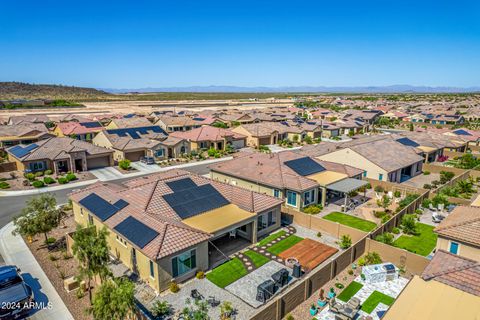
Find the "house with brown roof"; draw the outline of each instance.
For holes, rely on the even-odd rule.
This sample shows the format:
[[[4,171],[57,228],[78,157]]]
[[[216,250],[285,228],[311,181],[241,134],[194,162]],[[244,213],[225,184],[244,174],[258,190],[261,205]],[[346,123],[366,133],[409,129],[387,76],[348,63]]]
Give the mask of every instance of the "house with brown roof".
[[[438,234],[437,246],[437,250],[444,250],[454,254],[480,262],[480,207],[464,206],[459,205],[433,230]]]
[[[365,184],[361,179],[363,171],[354,167],[315,159],[294,152],[287,151],[272,154],[258,153],[246,153],[240,154],[233,159],[210,165],[210,177],[215,180],[242,187],[254,191],[270,195],[283,200],[284,204],[299,210],[313,204],[321,204],[325,206],[330,195],[336,193],[348,193],[359,188]],[[335,188],[340,184],[354,187],[349,192]]]
[[[190,146],[189,142],[183,139],[167,135],[163,129],[158,126],[151,125],[146,127],[115,129],[108,129],[101,132],[93,139],[92,144],[114,150],[113,156],[115,161],[120,161],[126,159],[133,161],[138,161],[147,156],[152,157],[157,161],[164,160],[170,158],[176,158],[184,154],[190,153]]]
[[[280,209],[281,201],[273,197],[209,179],[181,170],[171,170],[125,182],[121,185],[100,182],[71,194],[75,221],[82,226],[94,225],[98,228],[106,227],[109,231],[108,242],[111,255],[125,265],[158,292],[168,289],[171,282],[182,282],[193,277],[199,271],[206,271],[225,261],[225,257],[252,243],[257,242],[258,237],[265,235],[280,227]]]
[[[124,118],[112,119],[110,122],[106,127],[108,129],[134,128],[141,127],[145,127],[152,126],[152,124],[147,118],[143,117],[122,117]]]
[[[6,150],[9,161],[16,162],[17,170],[27,172],[32,172],[50,170],[58,174],[69,171],[76,172],[105,167],[113,165],[112,151],[101,147],[95,146],[90,143],[65,137],[53,137],[26,145],[21,144],[11,147]]]
[[[419,278],[415,275],[381,319],[388,320],[412,320],[423,319],[427,320],[476,319],[480,319],[480,262],[449,253],[442,250],[438,250]]]
[[[95,136],[104,129],[101,123],[96,121],[82,122],[71,121],[69,122],[62,122],[58,123],[53,131],[58,137],[68,137],[79,140],[84,141],[92,141]]]
[[[15,145],[20,144],[27,144],[55,136],[50,133],[44,124],[38,123],[21,123],[16,125],[0,125],[0,148],[4,148]]]
[[[39,123],[43,124],[52,120],[47,115],[43,114],[38,114],[36,115],[29,115],[13,116],[9,117],[7,124],[10,125],[16,125],[24,123]]]
[[[245,147],[246,143],[246,136],[231,130],[209,126],[202,126],[202,127],[183,132],[174,132],[170,134],[170,136],[188,141],[190,144],[190,150],[198,151],[199,150],[213,148],[217,150],[224,150],[229,146],[234,149],[240,149]]]
[[[188,116],[182,115],[160,115],[154,125],[158,125],[168,133],[182,131],[186,131],[201,127],[203,125],[200,120],[196,120]]]

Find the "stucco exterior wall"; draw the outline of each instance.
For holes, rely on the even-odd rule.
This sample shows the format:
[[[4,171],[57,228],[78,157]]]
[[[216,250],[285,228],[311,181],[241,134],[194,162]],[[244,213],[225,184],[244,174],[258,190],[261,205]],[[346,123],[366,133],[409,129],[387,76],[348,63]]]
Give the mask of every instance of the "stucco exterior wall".
[[[458,255],[467,258],[475,260],[480,262],[480,248],[475,247],[461,242],[460,241],[452,240],[438,236],[436,250],[440,249],[444,250],[448,252],[450,248],[450,243],[453,242],[458,243],[459,247],[458,248]]]

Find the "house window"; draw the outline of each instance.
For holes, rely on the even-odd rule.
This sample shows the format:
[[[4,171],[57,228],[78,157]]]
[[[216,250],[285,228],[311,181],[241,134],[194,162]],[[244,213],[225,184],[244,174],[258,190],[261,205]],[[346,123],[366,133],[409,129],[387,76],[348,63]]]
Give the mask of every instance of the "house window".
[[[383,179],[383,174],[379,174],[379,180],[382,181]]]
[[[291,191],[287,191],[287,204],[292,206],[296,206],[297,204],[297,199],[296,201],[297,194],[295,192]]]
[[[273,196],[277,198],[280,198],[280,190],[276,189],[273,189]]]
[[[315,194],[315,189],[313,189],[304,193],[304,206],[306,206],[314,202]]]
[[[95,224],[94,223],[93,218],[89,213],[88,216],[88,223],[91,225]]]
[[[203,141],[201,142],[200,143],[200,148],[203,149],[207,148],[207,143]]]
[[[42,162],[33,162],[35,163],[30,163],[30,167],[31,171],[36,171],[43,170],[44,168],[44,163]]]
[[[181,155],[182,154],[185,154],[186,153],[186,149],[185,146],[182,146],[180,150]]]
[[[150,277],[153,278],[155,277],[154,268],[154,263],[151,261],[149,261],[150,267]]]
[[[364,171],[363,173],[363,177],[367,177],[367,171]]]
[[[156,149],[155,156],[158,157],[163,157],[164,155],[164,149],[158,149],[157,151]]]
[[[257,221],[258,221],[257,226],[257,230],[259,231],[267,228],[271,226],[276,224],[276,219],[275,215],[273,211],[269,211],[268,213],[265,213],[258,216]]]
[[[172,259],[172,271],[173,277],[176,277],[184,274],[196,268],[196,252],[195,250],[191,250],[183,253],[177,256]]]
[[[455,242],[450,242],[450,247],[449,252],[453,254],[458,254],[459,244]]]
[[[84,208],[80,207],[80,213],[83,217],[83,209]]]

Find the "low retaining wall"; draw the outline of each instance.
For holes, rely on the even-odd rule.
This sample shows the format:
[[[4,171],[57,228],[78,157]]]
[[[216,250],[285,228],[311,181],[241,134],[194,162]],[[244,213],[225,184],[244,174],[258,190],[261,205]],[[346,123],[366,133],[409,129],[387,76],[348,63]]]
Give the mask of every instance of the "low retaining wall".
[[[14,162],[3,162],[5,163],[0,163],[0,172],[7,172],[16,171],[17,169],[16,163]]]

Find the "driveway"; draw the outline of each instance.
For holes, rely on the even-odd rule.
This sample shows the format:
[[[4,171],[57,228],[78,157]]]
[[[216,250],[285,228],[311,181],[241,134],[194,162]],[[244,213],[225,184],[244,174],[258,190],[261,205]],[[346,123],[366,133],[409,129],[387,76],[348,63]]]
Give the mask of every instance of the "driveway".
[[[140,172],[145,173],[152,173],[161,171],[161,167],[155,164],[153,164],[149,165],[139,161],[137,162],[133,162],[131,163],[131,167],[132,167]]]
[[[119,179],[124,177],[124,175],[116,169],[112,167],[107,167],[103,168],[90,170],[91,173],[96,176],[99,180],[104,181]]]
[[[12,235],[12,231],[14,228],[13,223],[9,223],[0,230],[0,253],[3,257],[6,264],[15,265],[21,269],[21,273],[24,278],[26,283],[30,285],[34,293],[35,301],[44,307],[40,308],[29,317],[30,319],[47,320],[72,320],[74,319],[60,297],[21,237]]]

